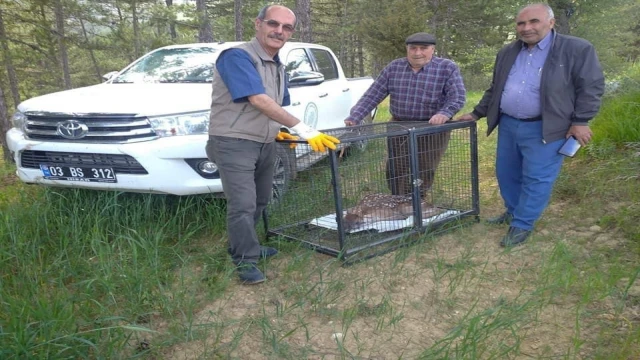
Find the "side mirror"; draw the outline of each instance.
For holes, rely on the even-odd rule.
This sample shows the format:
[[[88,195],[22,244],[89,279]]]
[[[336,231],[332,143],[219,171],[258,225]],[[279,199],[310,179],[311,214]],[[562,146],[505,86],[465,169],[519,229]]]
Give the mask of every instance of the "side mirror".
[[[304,86],[311,86],[320,84],[324,81],[324,77],[322,73],[310,71],[304,71],[302,72],[293,72],[289,80],[289,87]]]
[[[102,74],[102,78],[106,81],[107,81],[113,78],[118,72],[119,71],[112,71],[107,73],[103,75]]]

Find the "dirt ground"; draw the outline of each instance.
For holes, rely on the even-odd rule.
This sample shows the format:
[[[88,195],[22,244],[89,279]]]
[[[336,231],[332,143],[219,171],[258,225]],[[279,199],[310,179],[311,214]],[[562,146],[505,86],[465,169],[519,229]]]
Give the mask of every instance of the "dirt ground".
[[[163,359],[201,359],[218,358],[255,359],[303,358],[308,359],[343,359],[486,358],[528,359],[533,358],[592,358],[602,323],[618,324],[621,332],[631,324],[628,319],[640,321],[640,306],[628,307],[621,313],[616,310],[616,299],[608,296],[584,303],[571,289],[583,279],[576,268],[561,268],[588,259],[597,247],[624,248],[624,241],[602,231],[592,219],[557,220],[562,203],[551,205],[527,245],[508,250],[499,247],[498,242],[506,230],[506,226],[491,226],[479,223],[437,236],[422,243],[347,267],[341,266],[329,256],[314,254],[304,260],[304,266],[291,270],[297,260],[282,254],[269,261],[266,268],[267,282],[256,286],[231,285],[223,297],[205,306],[194,316],[193,325],[208,329],[199,338],[175,345],[163,351]],[[559,255],[560,249],[568,249],[568,261],[554,261]],[[485,211],[488,215],[500,213],[499,206]],[[443,350],[429,355],[424,350]],[[630,291],[640,292],[635,284]]]

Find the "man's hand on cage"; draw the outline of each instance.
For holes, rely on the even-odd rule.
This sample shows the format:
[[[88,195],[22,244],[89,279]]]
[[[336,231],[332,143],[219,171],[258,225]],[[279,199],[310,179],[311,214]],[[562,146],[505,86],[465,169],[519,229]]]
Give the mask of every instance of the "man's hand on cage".
[[[433,125],[445,124],[444,123],[449,120],[449,117],[443,114],[438,113],[430,118],[429,123]]]
[[[292,135],[286,132],[281,131],[276,135],[276,139],[279,140],[297,140],[300,138],[299,137]],[[297,143],[290,143],[289,146],[292,150],[293,149],[297,146]]]
[[[357,124],[357,123],[349,118],[348,118],[344,120],[345,126],[349,127],[350,126],[356,126]]]
[[[339,144],[340,142],[337,138],[320,132],[310,127],[302,122],[301,122],[291,128],[291,130],[295,131],[299,136],[306,140],[314,151],[320,152],[324,152],[328,148],[334,150],[336,149],[336,144]]]
[[[468,121],[472,120],[475,121],[479,119],[472,113],[467,113],[457,117],[456,120],[464,121]]]

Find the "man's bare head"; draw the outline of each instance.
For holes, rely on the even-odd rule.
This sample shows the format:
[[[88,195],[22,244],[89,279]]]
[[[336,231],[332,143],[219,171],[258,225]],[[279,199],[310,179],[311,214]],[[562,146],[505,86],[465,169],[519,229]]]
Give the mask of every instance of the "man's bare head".
[[[295,29],[296,21],[296,17],[292,10],[284,6],[278,5],[271,5],[263,7],[255,21],[256,37],[258,41],[267,53],[273,56],[278,52],[291,37]]]
[[[516,18],[516,29],[520,39],[532,47],[542,40],[553,28],[555,21],[553,10],[546,4],[538,3],[540,4],[532,4],[525,7],[519,12]]]

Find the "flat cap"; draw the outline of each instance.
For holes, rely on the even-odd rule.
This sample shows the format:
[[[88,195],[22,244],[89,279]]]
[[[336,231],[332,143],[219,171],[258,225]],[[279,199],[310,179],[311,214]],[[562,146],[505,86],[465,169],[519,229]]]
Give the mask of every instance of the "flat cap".
[[[436,43],[436,40],[434,36],[430,34],[422,32],[421,32],[410,35],[405,42],[407,45],[410,44],[433,45],[437,44]]]

